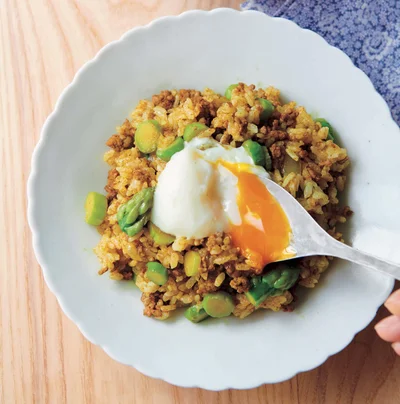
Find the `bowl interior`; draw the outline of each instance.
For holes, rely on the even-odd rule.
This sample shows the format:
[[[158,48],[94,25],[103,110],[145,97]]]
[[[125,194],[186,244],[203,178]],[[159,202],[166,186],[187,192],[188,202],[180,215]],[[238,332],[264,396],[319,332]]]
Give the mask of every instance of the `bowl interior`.
[[[352,161],[347,199],[355,214],[348,229],[348,240],[356,247],[363,248],[387,258],[396,258],[400,224],[396,201],[400,201],[400,188],[393,185],[400,165],[396,150],[400,150],[400,136],[391,119],[386,106],[365,76],[339,51],[329,46],[318,36],[291,23],[253,12],[241,13],[222,10],[212,13],[192,12],[179,17],[162,19],[149,27],[131,32],[121,41],[109,46],[81,72],[57,105],[55,113],[45,126],[43,140],[34,160],[35,175],[30,186],[30,217],[35,236],[35,248],[49,285],[56,294],[64,310],[92,342],[99,344],[115,359],[134,366],[145,373],[184,386],[199,386],[211,389],[252,387],[265,382],[277,382],[322,363],[327,357],[343,348],[359,330],[366,326],[393,286],[391,278],[338,260],[322,278],[320,285],[310,292],[304,292],[303,301],[294,313],[261,312],[241,321],[233,318],[193,325],[180,315],[165,323],[143,317],[139,291],[130,283],[119,283],[97,275],[99,264],[92,250],[100,238],[95,229],[84,223],[83,204],[88,191],[102,192],[107,176],[107,168],[102,159],[106,140],[131,112],[138,101],[164,89],[194,88],[199,90],[209,87],[222,93],[229,84],[241,81],[258,86],[272,85],[280,89],[285,99],[296,101],[314,115],[327,118],[339,134],[341,144],[347,148]]]

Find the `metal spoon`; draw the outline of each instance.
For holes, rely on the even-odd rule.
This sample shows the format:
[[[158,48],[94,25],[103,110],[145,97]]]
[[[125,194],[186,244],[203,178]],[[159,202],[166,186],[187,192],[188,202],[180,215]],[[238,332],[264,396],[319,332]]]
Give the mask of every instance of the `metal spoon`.
[[[307,212],[295,198],[279,185],[268,179],[264,179],[268,189],[280,203],[288,218],[292,225],[293,238],[291,245],[295,251],[295,258],[317,255],[324,255],[336,257],[344,259],[389,275],[400,281],[400,264],[395,264],[366,253],[351,247],[338,241],[332,237],[324,230],[319,225]]]

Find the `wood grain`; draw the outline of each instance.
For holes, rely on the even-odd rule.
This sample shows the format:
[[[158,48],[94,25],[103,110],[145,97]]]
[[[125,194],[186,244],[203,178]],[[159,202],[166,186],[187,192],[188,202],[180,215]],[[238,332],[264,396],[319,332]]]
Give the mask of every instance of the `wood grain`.
[[[375,403],[394,404],[400,402],[400,361],[386,344],[377,338],[372,326],[360,333],[350,346],[317,369],[300,375],[286,382],[245,391],[210,392],[199,389],[183,389],[144,376],[135,370],[113,361],[99,348],[86,341],[75,326],[61,311],[55,299],[44,283],[42,275],[31,248],[31,238],[26,216],[26,182],[29,174],[31,153],[39,137],[40,130],[63,88],[70,82],[77,70],[105,44],[118,38],[130,28],[166,14],[177,14],[190,8],[239,7],[240,0],[0,0],[0,190],[1,194],[0,215],[0,311],[0,403],[177,403],[255,404],[328,403]],[[382,309],[377,317],[381,317],[386,313]]]

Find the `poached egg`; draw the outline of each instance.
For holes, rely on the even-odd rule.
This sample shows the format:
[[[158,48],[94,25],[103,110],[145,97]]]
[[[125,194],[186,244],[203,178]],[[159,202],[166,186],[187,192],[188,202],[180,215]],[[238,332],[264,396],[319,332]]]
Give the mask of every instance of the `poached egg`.
[[[289,257],[293,255],[290,251],[291,228],[288,220],[278,201],[273,197],[266,187],[265,180],[271,178],[264,168],[255,165],[253,160],[243,147],[235,148],[227,148],[210,138],[195,138],[186,144],[183,150],[174,154],[159,177],[154,196],[151,221],[163,231],[178,237],[182,237],[200,239],[222,231],[230,235],[234,244],[248,260],[250,265],[256,268],[261,268],[270,262]]]

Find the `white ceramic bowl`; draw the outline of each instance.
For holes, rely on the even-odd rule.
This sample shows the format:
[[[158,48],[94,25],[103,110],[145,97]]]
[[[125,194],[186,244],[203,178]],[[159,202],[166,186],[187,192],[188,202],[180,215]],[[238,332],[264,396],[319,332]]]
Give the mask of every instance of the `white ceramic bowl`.
[[[138,101],[164,89],[209,87],[222,92],[229,84],[241,81],[261,86],[273,85],[280,89],[286,99],[293,99],[316,115],[325,117],[335,126],[353,161],[347,201],[356,212],[351,222],[348,239],[353,245],[389,258],[399,240],[400,217],[397,206],[400,194],[396,176],[400,169],[400,135],[383,100],[375,91],[369,80],[341,51],[328,45],[321,37],[286,20],[251,11],[241,12],[220,8],[211,12],[191,11],[176,17],[161,18],[147,26],[130,31],[119,40],[110,44],[80,70],[71,84],[63,93],[43,129],[41,139],[34,154],[28,189],[29,203],[29,221],[33,232],[34,248],[49,288],[55,293],[63,310],[78,326],[87,339],[100,346],[116,360],[133,366],[145,374],[182,386],[197,386],[213,390],[232,388],[250,388],[265,383],[279,382],[320,365],[329,356],[343,349],[371,320],[394,285],[390,278],[344,262],[336,262],[323,277],[317,288],[304,294],[294,313],[259,312],[244,320],[233,318],[194,325],[180,315],[171,321],[161,322],[143,316],[139,291],[127,283],[112,282],[107,276],[98,276],[99,263],[92,250],[99,238],[96,230],[84,222],[83,203],[88,190],[102,192],[108,170],[102,159],[106,140],[129,114]]]

